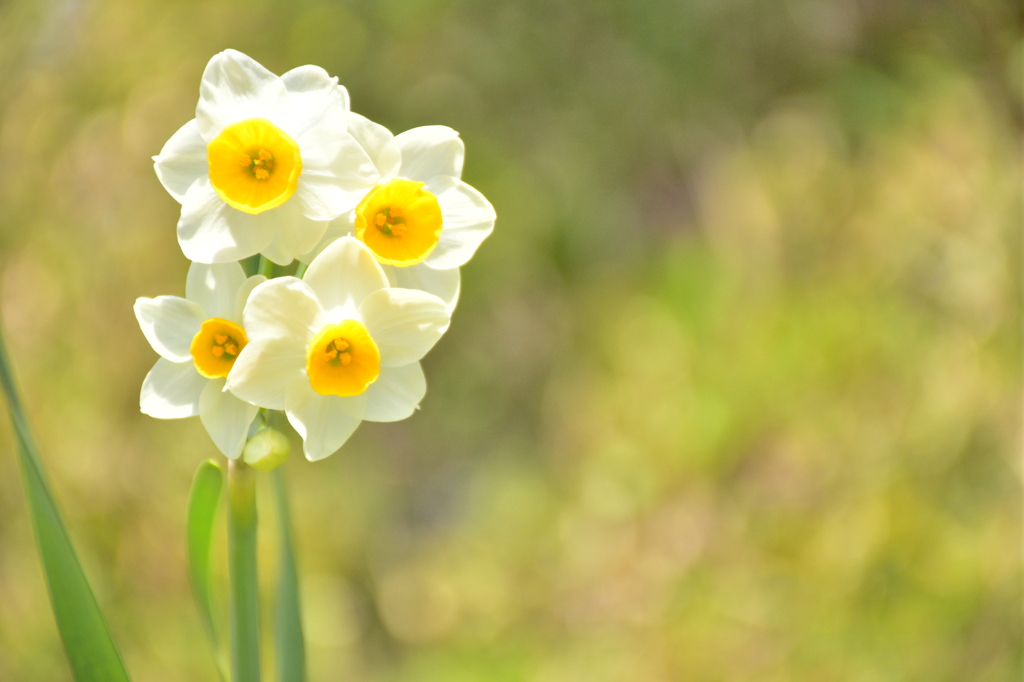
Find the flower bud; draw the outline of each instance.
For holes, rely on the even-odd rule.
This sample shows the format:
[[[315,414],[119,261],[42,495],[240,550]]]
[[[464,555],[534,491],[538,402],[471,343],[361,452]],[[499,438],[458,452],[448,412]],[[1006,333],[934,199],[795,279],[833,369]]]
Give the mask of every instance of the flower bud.
[[[242,459],[252,467],[262,471],[270,471],[282,464],[288,457],[290,450],[290,442],[284,434],[272,428],[264,428],[259,431],[248,440],[243,450]]]

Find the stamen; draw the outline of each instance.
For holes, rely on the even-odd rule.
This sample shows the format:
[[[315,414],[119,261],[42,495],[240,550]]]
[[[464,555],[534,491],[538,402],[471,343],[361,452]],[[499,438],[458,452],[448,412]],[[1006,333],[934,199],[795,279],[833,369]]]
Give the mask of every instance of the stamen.
[[[224,345],[227,341],[229,337],[224,334],[216,334],[214,337],[215,342],[219,345]]]
[[[324,360],[335,364],[347,365],[351,362],[350,343],[343,338],[336,338],[327,345],[323,357]]]
[[[267,180],[274,168],[274,158],[272,154],[265,149],[260,148],[258,152],[251,152],[248,154],[243,154],[239,156],[239,163],[244,167],[251,167],[253,175],[257,180]]]
[[[231,355],[238,355],[238,346],[234,343],[230,343],[223,347],[227,353]]]
[[[389,206],[383,208],[374,215],[373,221],[377,228],[384,234],[390,237],[400,237],[405,235],[408,230],[403,214],[403,209],[398,206]]]
[[[223,356],[225,352],[225,348],[218,345],[214,345],[211,349],[211,353],[214,357],[218,357],[218,358]]]

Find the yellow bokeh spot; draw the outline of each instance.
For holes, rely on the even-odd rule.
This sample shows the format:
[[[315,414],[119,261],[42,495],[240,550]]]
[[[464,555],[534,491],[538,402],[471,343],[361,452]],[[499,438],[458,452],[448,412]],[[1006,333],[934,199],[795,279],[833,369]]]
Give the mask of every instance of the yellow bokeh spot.
[[[307,349],[306,371],[313,389],[322,395],[353,396],[363,393],[378,377],[380,370],[380,357],[378,347],[363,324],[354,320],[346,320],[338,324],[327,325],[313,339]]]
[[[423,187],[424,183],[401,179],[394,179],[377,187],[367,194],[356,208],[355,236],[366,244],[373,252],[380,263],[398,266],[409,266],[423,261],[437,245],[442,229],[442,214],[437,198]]]
[[[303,167],[298,144],[286,133],[266,119],[254,118],[234,123],[225,127],[216,138],[206,146],[210,180],[217,194],[233,208],[252,214],[257,214],[281,205],[294,194]]]
[[[243,328],[232,322],[219,318],[211,318],[202,322],[200,329],[193,338],[190,349],[194,364],[198,372],[203,376],[210,379],[226,377],[230,371],[238,355],[248,342]]]

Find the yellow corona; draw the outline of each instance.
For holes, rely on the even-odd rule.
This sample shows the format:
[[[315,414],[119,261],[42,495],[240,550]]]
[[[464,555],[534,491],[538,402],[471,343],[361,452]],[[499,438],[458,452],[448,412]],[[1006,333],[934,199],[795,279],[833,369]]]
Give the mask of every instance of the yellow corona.
[[[248,342],[245,332],[238,324],[219,318],[211,318],[202,322],[200,329],[193,338],[190,347],[190,352],[197,371],[204,377],[211,379],[227,377],[238,355]]]
[[[377,346],[364,325],[355,320],[346,320],[338,324],[332,324],[325,327],[314,337],[307,348],[306,372],[313,389],[321,395],[352,396],[361,394],[378,378],[380,371],[380,354]]]
[[[291,197],[297,189],[302,163],[298,145],[289,135],[269,121],[259,118],[252,118],[228,125],[206,146],[210,181],[218,195],[230,206],[246,213],[257,214],[281,205]]]
[[[379,262],[402,267],[413,265],[422,262],[436,248],[442,229],[442,213],[437,198],[424,188],[424,183],[401,179],[394,179],[373,189],[357,206],[355,222],[355,236],[369,247]]]

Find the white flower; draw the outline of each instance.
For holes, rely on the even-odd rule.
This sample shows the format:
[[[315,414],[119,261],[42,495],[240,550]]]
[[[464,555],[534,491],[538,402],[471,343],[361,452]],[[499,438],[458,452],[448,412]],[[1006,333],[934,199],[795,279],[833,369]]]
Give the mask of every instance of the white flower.
[[[230,262],[260,253],[282,266],[312,249],[321,239],[329,221],[351,209],[380,177],[371,160],[347,130],[348,92],[322,69],[312,65],[296,68],[278,77],[242,53],[228,49],[212,57],[203,74],[195,118],[176,132],[154,159],[156,173],[166,189],[183,206],[177,228],[180,247],[190,260],[206,263]]]
[[[228,381],[228,389],[244,399],[270,409],[285,410],[288,420],[304,440],[304,455],[311,461],[325,458],[342,446],[362,420],[385,422],[404,419],[412,414],[427,389],[419,361],[447,329],[451,318],[443,301],[426,292],[388,287],[388,281],[369,249],[353,237],[343,237],[330,244],[311,264],[302,281],[290,276],[271,280],[254,289],[243,314],[249,342],[236,361]]]
[[[249,427],[256,415],[258,408],[239,399],[225,390],[226,379],[248,339],[241,323],[244,305],[251,291],[267,279],[259,275],[247,279],[238,263],[215,264],[211,265],[193,263],[188,271],[185,298],[170,296],[137,299],[134,310],[145,337],[161,357],[144,380],[140,398],[141,412],[164,420],[198,415],[216,446],[229,458],[237,459],[245,445]]]
[[[356,208],[333,221],[316,249],[301,259],[308,261],[333,240],[344,234],[352,234],[368,245],[384,269],[392,286],[419,289],[437,295],[445,301],[450,311],[454,309],[460,290],[459,268],[471,258],[481,243],[494,230],[495,210],[481,193],[460,180],[464,157],[464,146],[456,131],[444,126],[423,126],[394,136],[385,128],[355,113],[349,113],[349,130],[372,160],[380,176],[378,184],[366,194]]]

